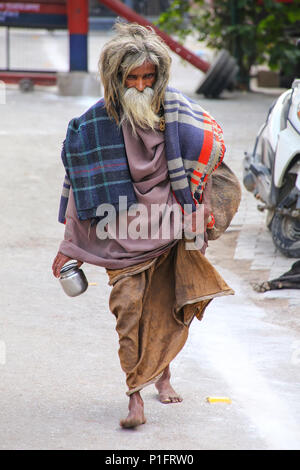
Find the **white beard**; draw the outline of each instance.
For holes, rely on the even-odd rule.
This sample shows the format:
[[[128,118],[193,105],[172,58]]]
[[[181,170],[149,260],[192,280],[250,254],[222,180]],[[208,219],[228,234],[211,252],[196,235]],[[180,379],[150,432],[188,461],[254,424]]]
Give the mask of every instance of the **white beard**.
[[[155,125],[159,122],[159,117],[153,112],[151,104],[154,92],[153,88],[147,87],[141,92],[133,87],[130,88],[126,88],[121,95],[121,103],[123,110],[123,115],[121,119],[121,123],[125,121],[129,121],[135,133],[135,127],[138,126],[144,129],[149,128],[154,129]]]

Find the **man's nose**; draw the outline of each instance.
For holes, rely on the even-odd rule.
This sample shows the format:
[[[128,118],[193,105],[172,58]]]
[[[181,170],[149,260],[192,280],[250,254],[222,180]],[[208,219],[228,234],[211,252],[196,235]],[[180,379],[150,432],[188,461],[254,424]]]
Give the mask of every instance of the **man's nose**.
[[[136,82],[135,87],[137,90],[141,92],[144,91],[144,90],[146,86],[146,84],[145,84],[143,79],[142,78],[138,78]]]

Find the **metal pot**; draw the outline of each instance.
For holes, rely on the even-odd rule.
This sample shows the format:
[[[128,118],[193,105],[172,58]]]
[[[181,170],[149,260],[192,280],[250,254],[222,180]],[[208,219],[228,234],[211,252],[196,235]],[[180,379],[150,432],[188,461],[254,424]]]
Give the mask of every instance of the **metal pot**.
[[[88,282],[84,273],[82,269],[79,268],[76,262],[65,265],[60,272],[60,276],[59,280],[61,284],[63,289],[68,296],[73,297],[77,296],[81,294],[87,290],[88,286]]]

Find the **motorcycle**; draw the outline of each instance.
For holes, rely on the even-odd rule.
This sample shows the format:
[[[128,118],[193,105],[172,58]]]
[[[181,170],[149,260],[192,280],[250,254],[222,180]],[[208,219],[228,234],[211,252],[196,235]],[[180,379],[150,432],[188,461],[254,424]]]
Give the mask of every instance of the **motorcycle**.
[[[256,198],[262,202],[257,208],[262,211],[267,211],[266,223],[272,234],[274,244],[286,257],[300,258],[300,79],[295,79],[290,89],[283,92],[270,108],[265,122],[259,130],[252,153],[245,152],[243,164],[243,183],[246,189],[254,194]]]

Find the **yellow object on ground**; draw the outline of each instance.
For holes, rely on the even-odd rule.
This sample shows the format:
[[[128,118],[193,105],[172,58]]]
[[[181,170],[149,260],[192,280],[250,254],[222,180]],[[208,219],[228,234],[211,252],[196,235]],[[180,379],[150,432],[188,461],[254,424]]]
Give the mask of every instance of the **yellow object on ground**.
[[[225,403],[232,403],[231,399],[228,397],[207,397],[206,400],[210,403],[216,403],[220,402]]]

